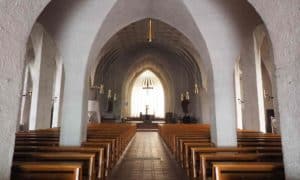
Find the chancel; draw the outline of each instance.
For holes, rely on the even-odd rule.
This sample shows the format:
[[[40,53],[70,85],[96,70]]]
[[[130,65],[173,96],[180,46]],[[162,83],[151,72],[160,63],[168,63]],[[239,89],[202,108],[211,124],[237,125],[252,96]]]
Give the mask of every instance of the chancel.
[[[40,0],[23,1],[1,0],[0,8],[0,179],[53,179],[70,180],[87,179],[91,180],[162,179],[182,180],[195,179],[277,179],[297,180],[300,176],[300,120],[300,77],[300,40],[300,1],[296,0],[225,0],[203,0],[199,1],[175,0]]]

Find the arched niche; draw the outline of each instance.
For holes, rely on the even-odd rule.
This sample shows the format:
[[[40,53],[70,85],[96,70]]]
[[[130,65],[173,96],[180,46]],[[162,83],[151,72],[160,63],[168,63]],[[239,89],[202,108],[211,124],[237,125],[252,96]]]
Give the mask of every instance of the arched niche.
[[[131,95],[129,106],[130,112],[130,116],[133,117],[138,117],[142,114],[143,115],[152,115],[155,117],[160,118],[164,118],[165,116],[165,94],[163,86],[160,80],[151,70],[147,69],[146,69],[138,75],[133,81],[132,86],[130,90],[130,97]]]
[[[267,114],[269,109],[265,107],[267,101],[272,101],[277,102],[274,98],[271,99],[266,97],[266,91],[264,91],[264,87],[267,83],[262,82],[265,80],[266,81],[270,79],[272,88],[272,92],[276,85],[271,83],[276,81],[274,63],[272,47],[267,31],[264,24],[258,24],[257,26],[253,27],[252,31],[248,34],[242,48],[241,53],[235,65],[235,95],[237,119],[240,128],[259,131],[266,132],[266,128]],[[276,113],[276,106],[274,102],[275,111]]]
[[[131,97],[132,99],[131,94],[135,79],[142,73],[147,70],[149,70],[155,74],[158,78],[162,84],[164,90],[165,98],[165,112],[171,112],[174,108],[174,94],[170,78],[170,76],[158,66],[154,64],[142,62],[139,64],[137,64],[131,67],[127,72],[126,78],[122,86],[122,104],[125,104],[129,106],[123,106],[122,111],[122,117],[126,117],[130,116],[131,109],[130,105]]]
[[[29,119],[27,125],[29,130],[41,129],[53,127],[57,127],[59,123],[60,115],[60,109],[62,93],[63,67],[58,51],[54,42],[51,37],[46,31],[42,25],[38,23],[35,23],[28,41],[27,47],[31,50],[27,52],[26,59],[27,64],[25,69],[25,73],[30,73],[32,80],[31,88],[30,93],[30,104],[26,103],[25,104],[31,107],[23,107],[23,103],[22,101],[21,113],[19,114],[24,114],[24,109],[29,110]],[[23,97],[27,97],[26,93],[25,93],[23,89]],[[27,81],[25,74],[24,85]]]
[[[256,69],[257,85],[258,99],[259,111],[260,131],[265,132],[270,129],[271,117],[269,116],[276,116],[276,120],[279,121],[278,107],[277,102],[277,96],[276,98],[273,92],[277,92],[276,84],[275,67],[273,56],[273,51],[271,42],[269,39],[269,35],[266,28],[263,24],[256,27],[253,33],[254,43],[254,48]],[[271,107],[274,113],[270,113],[270,109]]]

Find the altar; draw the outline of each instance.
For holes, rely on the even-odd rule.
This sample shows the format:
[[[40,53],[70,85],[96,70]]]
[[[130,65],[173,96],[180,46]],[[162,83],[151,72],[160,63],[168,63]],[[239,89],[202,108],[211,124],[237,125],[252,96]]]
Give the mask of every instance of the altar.
[[[154,119],[155,119],[155,115],[147,114],[144,115],[142,114],[141,113],[140,118],[143,122],[147,124],[151,124]]]

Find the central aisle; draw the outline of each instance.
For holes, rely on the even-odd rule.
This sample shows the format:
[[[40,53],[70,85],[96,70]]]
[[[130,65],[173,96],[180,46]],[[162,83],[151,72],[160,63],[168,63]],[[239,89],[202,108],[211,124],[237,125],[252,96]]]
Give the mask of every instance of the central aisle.
[[[162,143],[162,141],[157,132],[137,132],[135,138],[123,158],[119,165],[116,166],[111,175],[108,179],[111,180],[183,180],[188,179],[181,168],[177,165],[175,160],[171,159],[170,155],[167,150]]]

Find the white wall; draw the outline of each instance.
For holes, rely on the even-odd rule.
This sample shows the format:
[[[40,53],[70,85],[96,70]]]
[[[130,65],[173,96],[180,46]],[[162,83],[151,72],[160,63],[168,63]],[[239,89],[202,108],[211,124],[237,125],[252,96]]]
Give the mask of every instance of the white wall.
[[[47,34],[44,29],[40,24],[35,24],[32,31],[31,35],[31,39],[33,43],[33,47],[35,54],[34,58],[29,64],[29,69],[32,75],[33,83],[30,112],[30,116],[29,129],[31,130],[38,129],[42,129],[49,128],[51,123],[51,112],[52,104],[54,75],[56,67],[56,63],[55,58],[57,50],[56,51],[55,46],[51,39]]]
[[[240,66],[242,72],[241,79],[243,86],[240,88],[242,88],[243,96],[242,98],[244,103],[243,104],[243,124],[244,129],[259,131],[260,130],[259,117],[258,97],[257,88],[257,78],[255,57],[254,50],[254,40],[251,32],[247,40],[244,45],[241,54]]]
[[[18,124],[22,125],[22,130],[29,130],[29,122],[30,114],[31,100],[31,96],[30,92],[32,92],[32,83],[33,85],[30,69],[28,65],[25,68],[23,83],[22,97],[21,101],[20,114],[20,123]]]
[[[61,61],[57,60],[56,61],[56,69],[54,79],[55,77],[54,84],[53,93],[52,97],[53,101],[53,118],[52,127],[59,127],[61,122],[61,106],[63,99],[63,77],[64,72],[63,71],[63,65]],[[61,58],[57,56],[56,59],[57,59]]]
[[[276,76],[277,92],[279,108],[282,139],[283,146],[284,160],[286,179],[292,179],[290,180],[298,179],[300,175],[300,143],[297,143],[300,136],[300,130],[299,132],[300,123],[299,119],[300,113],[299,106],[300,98],[297,93],[300,92],[300,60],[299,62],[300,54],[299,48],[300,46],[300,38],[299,40],[300,33],[299,29],[300,25],[300,16],[299,11],[300,5],[298,0],[283,1],[277,0],[271,1],[249,0],[250,3],[255,7],[257,11],[262,17],[269,33],[272,44],[276,69]]]
[[[19,109],[21,94],[22,76],[24,68],[24,59],[26,52],[26,44],[33,25],[38,15],[49,1],[45,0],[33,0],[29,2],[19,1],[16,5],[16,1],[1,1],[0,4],[0,64],[0,121],[1,124],[0,129],[0,152],[1,156],[0,169],[0,179],[7,180],[5,179],[10,179],[10,170],[12,159],[16,129],[19,115]]]

